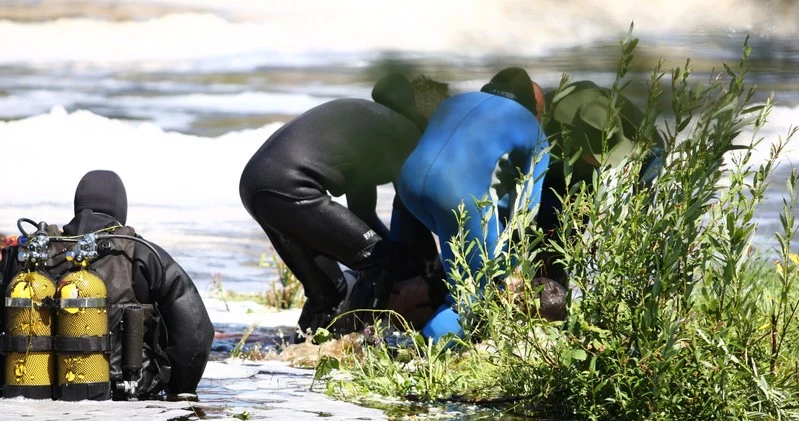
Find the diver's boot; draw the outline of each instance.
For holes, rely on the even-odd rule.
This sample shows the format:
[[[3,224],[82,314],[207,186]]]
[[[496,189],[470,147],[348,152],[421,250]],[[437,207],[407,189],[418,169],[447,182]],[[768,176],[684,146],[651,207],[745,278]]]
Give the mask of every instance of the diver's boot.
[[[394,278],[387,270],[377,269],[360,271],[357,279],[347,300],[342,303],[334,324],[334,328],[340,335],[361,330],[366,326],[372,324],[377,317],[377,312],[372,310],[385,310],[392,289]]]
[[[322,285],[308,284],[303,284],[305,289],[307,298],[298,321],[299,328],[294,338],[294,343],[303,343],[308,337],[313,338],[318,328],[329,328],[332,321],[342,301],[347,293],[347,281],[345,276],[342,272],[337,278],[330,283],[326,283]]]
[[[318,328],[327,328],[330,324],[336,312],[336,307],[326,299],[321,297],[308,297],[304,305],[298,321],[299,328],[294,338],[294,343],[300,343],[305,342],[308,338],[312,338]]]

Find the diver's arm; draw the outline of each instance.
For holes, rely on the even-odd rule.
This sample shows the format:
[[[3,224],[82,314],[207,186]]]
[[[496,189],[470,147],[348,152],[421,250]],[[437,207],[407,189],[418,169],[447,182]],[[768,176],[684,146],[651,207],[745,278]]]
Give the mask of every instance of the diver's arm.
[[[347,206],[349,210],[363,221],[377,234],[384,239],[390,238],[389,230],[378,216],[376,211],[377,199],[377,186],[356,186],[348,190],[346,194]]]
[[[412,262],[422,276],[429,280],[440,275],[435,271],[441,269],[440,257],[437,244],[431,231],[408,210],[397,193],[394,199],[390,230],[390,238],[404,257]]]
[[[149,249],[143,250],[144,246],[136,247],[137,260],[144,264],[137,267],[137,274],[145,275],[149,282],[152,300],[162,317],[167,329],[167,339],[166,350],[172,366],[170,382],[168,386],[169,394],[194,393],[204,371],[214,334],[214,329],[198,290],[188,275],[170,255],[160,247],[151,243],[158,252],[163,263],[163,273],[159,271],[159,261]]]
[[[14,275],[19,272],[22,266],[17,260],[17,255],[19,247],[15,245],[6,247],[0,250],[0,281],[2,281],[3,292]]]

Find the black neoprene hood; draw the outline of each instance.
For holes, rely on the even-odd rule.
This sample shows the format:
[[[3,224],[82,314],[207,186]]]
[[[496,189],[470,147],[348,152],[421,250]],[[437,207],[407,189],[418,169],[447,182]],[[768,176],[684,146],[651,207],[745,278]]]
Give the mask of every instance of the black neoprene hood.
[[[424,131],[427,121],[416,109],[414,91],[411,82],[403,75],[395,73],[387,75],[377,82],[372,91],[372,97],[374,101],[391,109],[409,119],[415,124],[420,131]]]
[[[480,91],[508,98],[513,100],[519,103],[536,115],[536,103],[532,80],[524,69],[517,67],[511,67],[502,70],[493,77],[490,82],[483,87]]]
[[[88,209],[92,211],[106,214],[111,216],[123,225],[126,223],[128,205],[126,191],[123,183],[121,179],[115,172],[107,170],[95,170],[89,172],[83,176],[76,189],[74,201],[74,211],[76,216],[82,211]]]

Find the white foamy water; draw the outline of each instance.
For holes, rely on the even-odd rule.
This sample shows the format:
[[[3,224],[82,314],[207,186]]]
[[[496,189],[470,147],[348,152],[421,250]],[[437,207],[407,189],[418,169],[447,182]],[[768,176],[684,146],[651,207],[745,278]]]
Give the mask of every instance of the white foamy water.
[[[249,68],[269,64],[319,65],[334,59],[357,65],[375,51],[392,51],[419,54],[440,54],[471,57],[497,53],[536,56],[561,48],[586,45],[596,41],[613,41],[626,32],[631,21],[635,21],[637,36],[665,41],[687,35],[701,37],[708,34],[736,36],[745,32],[764,39],[793,39],[799,34],[799,5],[782,2],[725,0],[660,2],[583,0],[575,1],[543,0],[532,3],[524,0],[503,0],[499,1],[463,0],[380,2],[365,0],[348,0],[336,2],[313,0],[289,7],[283,2],[223,1],[182,1],[149,2],[173,5],[174,13],[142,21],[109,21],[81,18],[31,23],[0,21],[0,63],[44,66],[67,63],[82,67],[136,64],[144,68]],[[206,8],[207,12],[187,12],[180,7]]]
[[[103,168],[116,171],[125,182],[130,203],[184,206],[212,206],[220,204],[239,204],[238,184],[241,171],[250,157],[270,134],[279,127],[279,123],[268,125],[260,129],[234,132],[214,138],[208,138],[164,131],[152,123],[131,123],[99,116],[87,111],[67,112],[58,106],[49,113],[16,121],[0,122],[0,155],[10,162],[17,162],[27,168],[13,177],[13,182],[3,182],[0,186],[0,196],[6,204],[28,203],[46,201],[70,204],[78,179],[89,170]]]
[[[94,95],[82,93],[69,93],[46,90],[31,90],[16,95],[10,96],[0,97],[0,113],[11,118],[17,118],[46,113],[54,107],[70,107],[79,102],[99,102],[103,100],[102,95]]]

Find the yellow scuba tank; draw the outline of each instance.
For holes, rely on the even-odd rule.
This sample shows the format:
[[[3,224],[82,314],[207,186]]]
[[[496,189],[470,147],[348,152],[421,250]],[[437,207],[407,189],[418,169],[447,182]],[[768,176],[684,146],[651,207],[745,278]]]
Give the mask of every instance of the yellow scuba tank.
[[[109,363],[110,340],[108,330],[107,292],[105,282],[95,273],[89,269],[88,261],[97,256],[95,234],[87,234],[78,244],[78,250],[68,254],[67,259],[75,263],[75,269],[64,276],[59,282],[55,296],[56,302],[56,334],[54,341],[57,369],[55,395],[57,399],[68,400],[105,400],[111,398]]]
[[[52,300],[56,291],[55,282],[43,272],[27,269],[14,277],[8,286],[5,299],[7,327],[7,333],[5,347],[5,374],[4,397],[12,397],[19,396],[36,399],[52,399],[54,356],[52,349]]]
[[[48,259],[49,238],[45,231],[46,224],[42,222],[37,225],[32,220],[22,219],[17,222],[23,235],[17,255],[17,260],[24,263],[24,267],[8,284],[5,295],[6,331],[2,338],[5,363],[3,391],[5,397],[19,396],[36,399],[51,399],[54,370],[54,360],[52,336],[53,324],[53,299],[56,289],[55,282],[41,268],[40,264]],[[30,237],[22,228],[21,222],[28,222],[37,227],[37,231]]]

